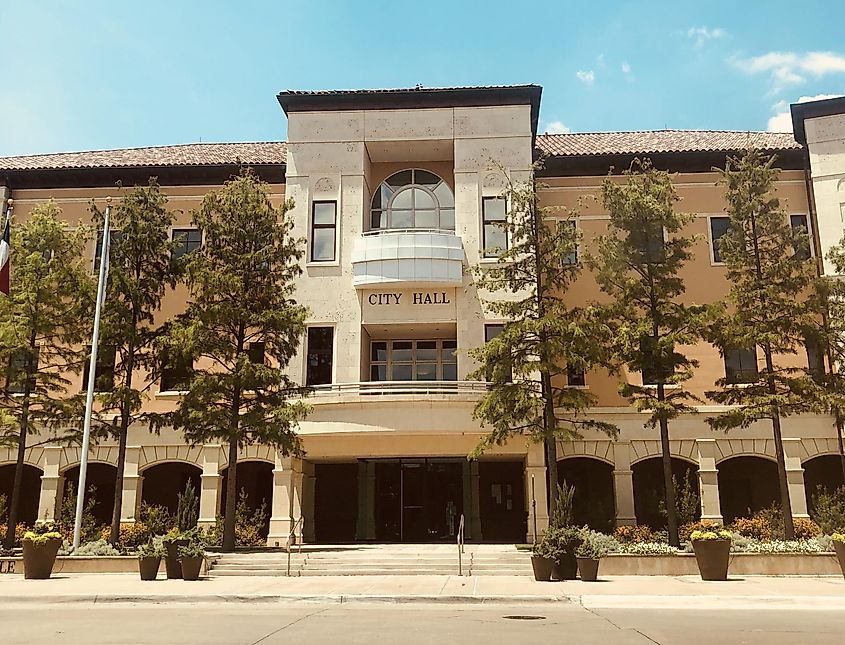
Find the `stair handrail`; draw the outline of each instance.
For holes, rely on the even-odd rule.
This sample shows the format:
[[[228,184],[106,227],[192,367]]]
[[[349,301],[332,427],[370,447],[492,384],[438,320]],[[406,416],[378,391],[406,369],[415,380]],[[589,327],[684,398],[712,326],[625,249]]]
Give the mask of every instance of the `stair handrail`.
[[[464,551],[464,541],[465,519],[464,514],[461,513],[457,535],[458,561],[458,575],[462,577],[462,555]]]
[[[301,554],[301,540],[297,540],[296,536],[299,525],[303,523],[303,516],[299,516],[294,522],[292,526],[286,541],[287,563],[286,575],[290,578],[291,553],[293,544],[297,545],[298,554]]]

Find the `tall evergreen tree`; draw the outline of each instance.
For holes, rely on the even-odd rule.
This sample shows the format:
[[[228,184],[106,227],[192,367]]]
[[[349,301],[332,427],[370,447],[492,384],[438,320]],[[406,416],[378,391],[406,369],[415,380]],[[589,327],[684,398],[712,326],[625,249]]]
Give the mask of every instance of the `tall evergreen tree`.
[[[556,440],[578,438],[584,429],[593,429],[615,437],[616,426],[589,418],[586,413],[595,400],[592,394],[583,389],[569,387],[567,374],[585,371],[600,361],[602,350],[599,334],[587,310],[566,303],[566,291],[581,270],[576,257],[578,246],[577,213],[541,206],[534,178],[522,183],[509,182],[501,197],[506,200],[508,212],[502,227],[511,243],[498,254],[498,263],[491,267],[481,266],[475,269],[476,283],[480,291],[489,294],[482,300],[488,311],[506,321],[501,334],[469,353],[480,365],[468,378],[490,381],[489,389],[475,407],[473,416],[491,429],[472,454],[476,457],[489,447],[504,444],[515,435],[523,435],[535,442],[544,442],[548,472],[549,514],[553,516],[557,507],[557,457]]]
[[[192,445],[220,439],[228,445],[227,497],[224,521],[223,550],[233,550],[235,543],[235,513],[237,505],[237,463],[239,447],[256,442],[272,445],[287,454],[301,451],[295,429],[309,409],[300,397],[307,392],[284,373],[304,334],[305,307],[296,304],[294,279],[301,273],[302,240],[291,237],[290,200],[277,207],[271,203],[268,186],[247,170],[219,191],[205,195],[200,208],[192,213],[193,222],[205,235],[203,247],[191,255],[186,267],[186,278],[191,294],[185,313],[174,321],[162,346],[169,361],[182,356],[196,362],[172,420]]]
[[[682,352],[682,347],[695,344],[700,338],[708,308],[684,303],[685,286],[681,274],[686,263],[692,256],[691,250],[696,238],[682,234],[694,219],[694,215],[678,213],[673,208],[678,199],[670,174],[653,168],[650,162],[637,160],[623,173],[624,183],[607,177],[602,184],[602,202],[610,217],[608,232],[598,238],[596,254],[589,257],[589,264],[602,291],[611,297],[611,302],[603,307],[603,314],[612,333],[609,345],[615,357],[633,371],[642,373],[642,384],[626,382],[620,387],[620,393],[633,403],[637,410],[650,413],[645,427],[659,427],[662,452],[663,478],[670,545],[679,546],[678,522],[670,448],[669,421],[684,413],[695,412],[689,403],[701,401],[683,387],[684,382],[691,378],[697,362]]]
[[[84,252],[88,233],[83,227],[73,230],[62,220],[60,208],[51,201],[36,206],[26,221],[12,228],[11,245],[13,251],[9,297],[0,297],[0,362],[6,369],[6,383],[0,394],[3,408],[14,421],[0,427],[0,445],[17,446],[17,457],[4,546],[11,549],[14,542],[14,527],[18,520],[25,453],[29,434],[46,433],[54,440],[71,440],[79,435],[67,426],[82,417],[84,400],[78,393],[68,394],[69,375],[80,371],[85,356],[84,339],[89,330],[94,294],[94,286],[89,260]]]
[[[795,366],[794,356],[804,351],[806,331],[814,325],[810,294],[815,274],[814,261],[803,251],[808,244],[806,232],[792,230],[786,212],[774,194],[774,185],[778,175],[774,156],[765,157],[755,150],[748,150],[742,156],[729,158],[721,175],[730,223],[727,233],[720,239],[720,254],[726,266],[730,288],[724,312],[712,329],[712,340],[724,354],[732,350],[762,350],[763,368],[744,373],[741,387],[735,387],[736,379],[723,378],[716,383],[722,388],[707,395],[717,402],[731,406],[730,410],[707,420],[715,430],[745,428],[760,420],[768,420],[771,424],[777,460],[781,507],[783,513],[786,539],[794,539],[794,530],[788,488],[781,425],[781,418],[817,409],[821,397],[818,384],[804,369]]]
[[[102,423],[99,430],[117,438],[118,448],[113,512],[109,541],[118,542],[122,507],[122,494],[128,430],[131,425],[144,421],[148,417],[141,409],[150,387],[150,383],[138,383],[136,370],[150,368],[154,361],[154,342],[161,330],[155,319],[167,286],[174,287],[176,274],[170,257],[174,246],[169,237],[174,215],[167,209],[167,198],[161,192],[155,180],[151,179],[148,185],[135,187],[117,203],[111,215],[112,238],[107,293],[105,301],[100,339],[100,357],[106,357],[104,372],[96,384],[101,415],[118,414],[115,424]],[[93,220],[98,231],[102,231],[104,214],[92,205]],[[107,364],[113,356],[113,367]]]

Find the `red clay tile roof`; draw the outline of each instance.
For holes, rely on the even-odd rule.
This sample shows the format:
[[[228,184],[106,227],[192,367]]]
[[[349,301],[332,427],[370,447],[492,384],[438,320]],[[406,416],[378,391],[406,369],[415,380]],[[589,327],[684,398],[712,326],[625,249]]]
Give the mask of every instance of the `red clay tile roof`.
[[[96,151],[46,154],[10,157],[0,157],[0,171],[16,171],[60,169],[108,168],[125,168],[167,166],[212,166],[238,164],[253,165],[284,165],[286,157],[286,142],[257,142],[253,143],[203,143]]]
[[[550,156],[595,156],[621,154],[708,152],[739,151],[749,146],[764,150],[801,149],[800,145],[794,139],[791,133],[728,131],[668,130],[649,131],[545,134],[537,135],[537,149]]]

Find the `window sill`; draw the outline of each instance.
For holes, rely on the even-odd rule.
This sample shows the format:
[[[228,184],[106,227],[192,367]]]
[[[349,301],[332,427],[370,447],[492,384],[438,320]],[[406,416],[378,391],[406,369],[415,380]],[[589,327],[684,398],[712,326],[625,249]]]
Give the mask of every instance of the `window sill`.
[[[729,389],[743,389],[751,387],[756,383],[728,383],[723,386]]]
[[[664,389],[671,390],[680,390],[683,386],[676,384],[664,384]],[[644,388],[657,390],[658,386],[657,384],[642,384],[643,389]]]
[[[589,390],[591,386],[587,385],[567,385],[566,387],[567,389],[580,390]]]
[[[309,261],[305,263],[306,268],[317,267],[340,267],[340,261],[334,260],[336,261]]]
[[[165,391],[160,391],[155,394],[155,398],[176,398],[184,396],[190,392],[186,390],[175,391],[171,390],[167,390]]]

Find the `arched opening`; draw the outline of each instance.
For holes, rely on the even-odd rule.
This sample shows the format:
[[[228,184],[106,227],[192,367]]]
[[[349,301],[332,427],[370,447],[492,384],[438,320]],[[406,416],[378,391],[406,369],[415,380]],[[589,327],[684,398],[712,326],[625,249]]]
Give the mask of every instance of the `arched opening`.
[[[116,467],[110,464],[98,463],[89,463],[87,469],[86,480],[85,503],[88,504],[92,494],[95,501],[93,508],[93,516],[96,523],[100,525],[107,525],[111,523],[114,502],[116,471]],[[64,474],[65,481],[63,511],[68,501],[75,498],[78,488],[80,469],[78,465],[66,470]]]
[[[19,508],[17,518],[17,523],[23,523],[29,526],[33,525],[37,519],[41,485],[42,470],[28,464],[24,464]],[[6,524],[8,520],[7,515],[10,509],[16,466],[11,464],[0,466],[0,497],[5,496],[5,512],[0,517],[0,523]]]
[[[237,464],[236,476],[238,493],[238,501],[245,496],[247,506],[253,513],[264,505],[266,511],[262,533],[262,537],[266,538],[269,528],[269,520],[272,510],[273,480],[273,465],[269,463],[256,461],[244,461]],[[225,514],[226,510],[228,467],[222,470],[221,507],[221,515]]]
[[[165,462],[147,468],[143,471],[142,502],[146,504],[165,507],[171,515],[175,514],[178,506],[178,496],[185,492],[188,482],[192,485],[195,494],[199,499],[202,469],[197,466],[181,462]]]
[[[813,499],[819,493],[820,489],[829,492],[833,492],[844,485],[841,461],[840,455],[821,455],[808,460],[803,464],[804,472],[805,491],[808,509],[812,510],[814,506]]]
[[[569,457],[558,462],[558,479],[561,484],[565,481],[567,485],[576,487],[573,499],[573,512],[575,524],[579,526],[587,525],[594,530],[605,531],[612,530],[615,518],[615,503],[612,465],[590,457]]]
[[[445,181],[430,171],[415,169],[410,169],[395,173],[389,177],[374,191],[371,206],[370,231],[412,229],[455,230],[454,196],[450,187]]]
[[[755,513],[779,501],[778,471],[776,462],[766,458],[754,456],[740,456],[727,459],[717,464],[720,504],[724,523],[729,524],[739,517],[750,517]]]
[[[644,524],[656,530],[666,529],[667,519],[665,511],[665,486],[662,457],[653,457],[638,462],[632,465],[635,513],[638,524]],[[700,519],[700,497],[698,477],[698,466],[683,459],[672,457],[672,474],[675,482],[676,508],[680,508],[679,525]]]

